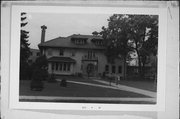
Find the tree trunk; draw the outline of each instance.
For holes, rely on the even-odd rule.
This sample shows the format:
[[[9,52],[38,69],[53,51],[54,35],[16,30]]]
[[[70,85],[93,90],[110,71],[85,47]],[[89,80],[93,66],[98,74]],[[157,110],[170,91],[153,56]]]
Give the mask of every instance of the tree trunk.
[[[145,70],[145,62],[143,62],[142,69],[142,76],[141,74],[142,78],[144,78],[146,68]]]
[[[123,62],[124,68],[123,75],[124,79],[123,77],[124,81],[126,78],[126,56],[124,56],[123,58]]]
[[[138,57],[138,73],[140,78],[142,78],[142,67],[140,55],[138,50],[136,50]]]

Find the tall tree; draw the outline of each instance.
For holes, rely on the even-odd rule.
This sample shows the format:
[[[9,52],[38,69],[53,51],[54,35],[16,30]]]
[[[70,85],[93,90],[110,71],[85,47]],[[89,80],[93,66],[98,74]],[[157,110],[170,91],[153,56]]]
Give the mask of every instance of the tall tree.
[[[129,41],[130,31],[131,30],[130,27],[127,27],[129,23],[129,20],[127,16],[125,15],[115,14],[109,18],[108,21],[108,28],[102,27],[102,31],[100,33],[104,39],[106,47],[107,47],[106,54],[110,63],[113,63],[114,59],[117,58],[122,58],[124,63],[124,78],[126,78],[126,59],[128,55],[129,52],[132,51],[131,44]]]
[[[114,61],[113,60],[121,55],[123,57],[124,63],[125,64],[128,57],[129,60],[129,56],[128,54],[133,51],[137,54],[138,58],[138,67],[140,76],[143,74],[142,69],[142,63],[144,67],[147,57],[151,51],[155,49],[154,47],[157,45],[157,39],[158,35],[157,29],[158,21],[157,16],[153,15],[130,15],[122,14],[124,15],[118,14],[113,14],[108,20],[108,28],[102,27],[102,31],[100,33],[104,39],[107,47],[106,55],[110,58],[110,61]]]
[[[29,32],[25,30],[23,30],[23,26],[24,27],[26,26],[28,22],[26,22],[26,14],[27,13],[23,12],[21,14],[21,24],[20,39],[20,79],[26,79],[27,77],[28,70],[29,66],[28,63],[28,59],[30,55],[30,50],[28,41],[29,35],[28,37]]]
[[[134,49],[137,54],[138,58],[138,64],[139,74],[142,78],[144,75],[144,69],[147,59],[147,58],[153,50],[156,52],[155,50],[158,42],[158,17],[154,15],[129,15],[130,23],[129,22],[129,27],[131,27],[131,36],[130,41],[133,42],[134,46]]]

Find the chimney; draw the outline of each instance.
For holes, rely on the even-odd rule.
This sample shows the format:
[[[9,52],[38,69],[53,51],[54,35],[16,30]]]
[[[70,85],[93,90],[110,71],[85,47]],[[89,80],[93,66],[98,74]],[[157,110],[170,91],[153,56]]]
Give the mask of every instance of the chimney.
[[[45,41],[45,32],[47,28],[44,24],[43,26],[41,26],[42,31],[41,36],[41,43],[44,43]]]

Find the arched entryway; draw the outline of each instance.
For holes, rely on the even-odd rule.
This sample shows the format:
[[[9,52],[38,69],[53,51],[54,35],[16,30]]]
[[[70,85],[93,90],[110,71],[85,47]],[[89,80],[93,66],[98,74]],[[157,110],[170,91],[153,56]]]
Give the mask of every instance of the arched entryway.
[[[91,63],[90,62],[87,66],[87,71],[86,69],[88,76],[92,77],[90,76],[95,76],[95,65]]]

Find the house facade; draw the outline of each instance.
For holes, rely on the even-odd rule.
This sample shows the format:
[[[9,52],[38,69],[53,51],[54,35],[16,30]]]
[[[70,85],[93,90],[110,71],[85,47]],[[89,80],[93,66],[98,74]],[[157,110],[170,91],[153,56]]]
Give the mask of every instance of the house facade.
[[[41,43],[38,45],[42,55],[46,55],[46,56],[48,60],[48,71],[50,74],[63,75],[74,75],[81,74],[85,76],[93,76],[91,77],[103,75],[104,72],[108,73],[117,74],[121,76],[123,76],[124,70],[123,63],[122,59],[119,58],[115,59],[113,64],[108,63],[107,56],[106,58],[105,52],[105,48],[103,44],[103,40],[101,36],[87,35],[73,34],[73,35],[66,37],[60,37],[44,42],[43,38],[42,40],[41,38]]]

